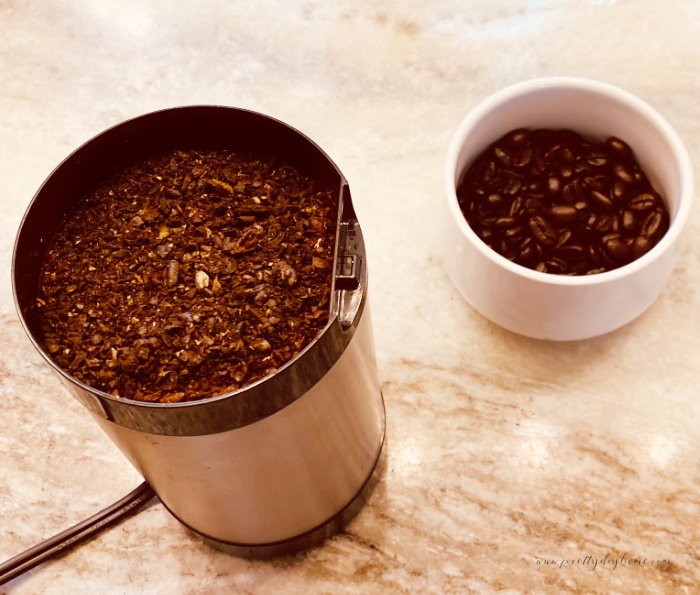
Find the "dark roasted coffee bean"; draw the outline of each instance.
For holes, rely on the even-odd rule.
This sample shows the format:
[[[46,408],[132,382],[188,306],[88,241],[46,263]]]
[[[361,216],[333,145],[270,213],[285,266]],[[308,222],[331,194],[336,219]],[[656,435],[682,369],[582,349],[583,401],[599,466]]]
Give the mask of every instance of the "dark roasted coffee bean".
[[[499,147],[494,147],[494,154],[498,161],[508,168],[511,164],[511,157],[506,151]]]
[[[606,147],[613,153],[619,156],[627,156],[631,154],[631,150],[628,144],[616,137],[609,137],[605,142]]]
[[[638,236],[640,237],[635,238],[632,245],[632,254],[635,259],[640,257],[651,249],[652,245],[652,241],[648,238],[643,236]]]
[[[524,202],[522,196],[518,196],[512,202],[508,213],[510,217],[516,217],[522,214],[523,210],[523,204]]]
[[[551,257],[545,261],[548,273],[549,272],[561,274],[567,272],[569,268],[567,264],[563,259],[555,257]]]
[[[489,227],[493,226],[497,218],[490,213],[484,213],[478,216],[478,220],[483,227]]]
[[[514,166],[520,168],[528,166],[532,162],[533,151],[532,147],[526,146],[514,154],[512,162]]]
[[[614,199],[619,200],[625,196],[627,189],[623,182],[618,181],[613,184],[612,191],[612,195]]]
[[[534,259],[538,258],[541,256],[533,245],[528,238],[521,245],[519,249],[518,258],[519,262],[528,265],[534,261]]]
[[[487,200],[489,204],[495,206],[499,205],[502,201],[503,200],[501,194],[497,193],[492,193],[488,195]]]
[[[628,205],[629,208],[635,211],[645,211],[650,209],[654,207],[657,202],[656,198],[653,194],[649,193],[643,193],[629,200]]]
[[[553,246],[556,242],[558,236],[549,223],[544,218],[537,216],[529,219],[528,223],[531,231],[535,239],[544,246]]]
[[[528,211],[528,212],[533,214],[539,211],[543,206],[543,201],[536,197],[531,196],[531,197],[526,198],[525,203],[525,207]]]
[[[538,195],[542,195],[544,192],[544,186],[543,182],[539,179],[534,179],[536,180],[531,181],[528,187],[528,190],[530,194]]]
[[[619,233],[621,229],[621,227],[618,216],[611,216],[611,227],[610,229],[612,232]]]
[[[572,233],[570,229],[563,229],[559,234],[556,244],[555,249],[557,249],[566,244],[572,237]]]
[[[494,220],[493,226],[500,229],[504,229],[512,227],[516,224],[516,220],[512,217],[504,216],[505,217],[500,217]]]
[[[577,196],[574,182],[565,185],[562,190],[561,194],[562,200],[565,204],[573,204],[577,201]]]
[[[510,177],[505,184],[504,189],[505,193],[509,195],[516,195],[520,191],[522,187],[522,183],[519,179],[514,177]]]
[[[522,145],[529,139],[531,135],[530,131],[523,129],[517,129],[509,133],[504,137],[503,141],[510,146],[514,147],[518,147]]]
[[[545,273],[548,272],[546,264],[544,262],[540,262],[536,265],[535,269],[536,271]]]
[[[635,219],[634,212],[630,210],[625,210],[622,214],[622,220],[621,224],[623,231],[630,232],[634,231],[635,227]]]
[[[563,163],[570,164],[574,161],[575,158],[573,153],[570,148],[566,146],[562,146],[558,151],[558,155],[560,159]]]
[[[544,159],[536,150],[533,154],[531,170],[534,175],[539,175],[545,172],[547,168],[547,164]]]
[[[613,205],[612,201],[606,196],[601,192],[597,190],[592,190],[590,193],[590,197],[593,202],[599,207],[607,210],[612,209]]]
[[[567,244],[557,249],[556,254],[561,258],[569,262],[576,262],[585,260],[586,256],[586,250],[580,244]]]
[[[564,205],[554,205],[549,209],[549,213],[555,222],[562,223],[574,221],[577,217],[578,211],[574,206]]]
[[[597,153],[593,153],[588,156],[587,160],[588,164],[589,164],[595,167],[600,167],[606,165],[608,162],[608,158],[603,154]]]
[[[612,227],[613,219],[610,215],[599,215],[594,225],[595,229],[600,232],[604,233],[610,231]]]
[[[487,165],[485,170],[483,174],[483,180],[487,182],[491,181],[495,177],[496,173],[496,165],[494,161],[490,161]]]
[[[599,245],[595,244],[589,244],[587,251],[588,255],[588,259],[590,263],[597,264],[601,262],[602,256],[602,250]]]
[[[547,187],[548,191],[552,194],[556,194],[560,191],[561,185],[561,181],[558,177],[554,176],[550,176],[547,181]]]
[[[586,271],[586,275],[600,274],[601,273],[606,272],[607,269],[604,267],[596,267],[598,268],[593,268],[589,269]]]
[[[574,173],[581,177],[587,176],[592,170],[591,166],[586,163],[582,162],[577,162],[574,166]]]
[[[613,169],[615,175],[621,181],[627,184],[632,184],[635,180],[633,173],[622,164],[616,164]]]
[[[523,228],[520,226],[509,227],[504,233],[505,240],[511,242],[515,240],[520,240],[523,235]]]
[[[601,237],[601,241],[604,243],[612,239],[619,239],[621,234],[617,233],[607,233]]]
[[[648,214],[641,226],[640,235],[649,239],[653,239],[660,230],[663,219],[662,211],[656,210]]]
[[[567,179],[571,178],[574,172],[573,167],[569,164],[564,164],[566,165],[562,165],[559,169],[559,173],[562,178]]]
[[[599,176],[585,176],[583,179],[583,185],[589,189],[589,191],[592,190],[602,191],[604,188],[603,182]]]
[[[625,244],[624,241],[619,238],[612,238],[605,241],[605,249],[607,254],[617,263],[623,263],[630,259],[631,253],[630,247]]]

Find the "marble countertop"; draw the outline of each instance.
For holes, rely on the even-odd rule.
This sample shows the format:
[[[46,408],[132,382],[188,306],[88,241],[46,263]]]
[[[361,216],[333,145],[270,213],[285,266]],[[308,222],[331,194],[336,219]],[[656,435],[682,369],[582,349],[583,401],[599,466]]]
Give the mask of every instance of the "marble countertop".
[[[700,210],[693,208],[671,281],[654,305],[633,323],[607,336],[575,343],[547,343],[516,336],[486,321],[463,301],[443,270],[436,214],[443,200],[443,171],[447,146],[460,120],[485,96],[512,83],[543,75],[581,75],[619,85],[649,102],[678,130],[692,157],[700,152],[700,43],[697,36],[700,2],[534,0],[466,2],[313,1],[224,2],[0,0],[0,263],[4,280],[0,287],[0,559],[7,558],[91,514],[136,486],[141,478],[46,367],[25,336],[15,312],[9,280],[13,239],[23,212],[41,182],[64,156],[104,128],[144,112],[177,105],[211,103],[250,108],[279,118],[308,134],[335,160],[349,181],[367,244],[374,332],[388,417],[386,445],[369,502],[343,532],[312,551],[267,561],[251,561],[222,554],[193,539],[158,502],[65,555],[0,588],[0,593],[350,593],[539,592],[696,593],[700,587],[700,463]]]

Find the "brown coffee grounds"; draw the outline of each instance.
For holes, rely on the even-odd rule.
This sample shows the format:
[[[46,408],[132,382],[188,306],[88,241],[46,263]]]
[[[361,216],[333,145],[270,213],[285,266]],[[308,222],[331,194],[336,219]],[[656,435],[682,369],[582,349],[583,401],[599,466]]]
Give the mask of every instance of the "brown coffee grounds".
[[[43,266],[38,304],[41,317],[42,345],[59,366],[87,385],[124,398],[169,403],[204,398],[232,391],[270,374],[304,348],[328,322],[337,208],[337,198],[331,190],[317,188],[314,182],[291,167],[227,151],[179,151],[136,164],[99,186],[67,217],[49,249]]]

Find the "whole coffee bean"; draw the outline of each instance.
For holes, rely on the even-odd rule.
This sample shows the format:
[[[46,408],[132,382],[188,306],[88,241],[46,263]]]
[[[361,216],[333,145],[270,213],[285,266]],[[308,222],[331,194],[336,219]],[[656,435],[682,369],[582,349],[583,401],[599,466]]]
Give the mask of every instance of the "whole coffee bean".
[[[661,228],[663,218],[662,211],[656,210],[648,214],[647,216],[642,224],[640,232],[641,236],[650,239],[654,238]]]
[[[605,241],[605,249],[609,256],[611,256],[614,261],[619,263],[626,262],[632,254],[629,248],[621,238],[613,238]]]
[[[496,172],[496,166],[495,162],[491,161],[486,165],[483,175],[483,181],[489,182],[495,178]]]
[[[517,129],[507,134],[504,138],[504,143],[513,147],[518,147],[525,143],[531,135],[530,131],[523,129]]]
[[[568,146],[561,146],[558,152],[559,159],[564,163],[569,164],[573,163],[574,159],[574,154]]]
[[[616,164],[613,169],[615,175],[618,179],[624,183],[628,184],[632,184],[635,180],[633,173],[623,164]]]
[[[595,167],[598,167],[606,165],[609,159],[603,154],[597,153],[593,153],[588,156],[587,161],[589,164]]]
[[[563,200],[562,202],[566,204],[574,204],[577,199],[577,195],[574,181],[565,185],[562,189],[561,195]]]
[[[555,257],[549,257],[545,262],[548,272],[557,273],[562,274],[567,272],[569,268],[567,263],[563,259]]]
[[[525,206],[528,212],[533,214],[537,212],[543,208],[543,201],[539,198],[531,196],[532,197],[527,198],[525,202]]]
[[[631,150],[628,144],[616,137],[609,137],[605,142],[606,147],[609,148],[612,153],[617,156],[626,157],[631,154]]]
[[[564,223],[573,221],[577,218],[578,212],[574,206],[564,205],[556,205],[556,204],[550,207],[548,212],[553,220],[559,223]]]
[[[503,216],[505,217],[500,217],[494,220],[493,225],[494,227],[503,229],[505,228],[509,228],[513,227],[516,223],[516,219],[508,216]]]
[[[595,190],[600,192],[605,188],[600,177],[587,175],[582,178],[583,186],[589,190]]]
[[[523,228],[520,226],[511,227],[504,232],[504,239],[508,242],[518,241],[522,238],[523,234]]]
[[[556,254],[563,259],[568,262],[575,262],[583,260],[586,258],[586,251],[581,245],[577,244],[569,244],[561,247],[557,249]]]
[[[602,232],[607,232],[611,230],[612,226],[613,218],[608,215],[600,215],[595,222],[594,226],[597,231]]]
[[[612,232],[613,233],[607,233],[601,237],[602,243],[604,244],[610,240],[613,239],[620,239],[620,235],[621,234]]]
[[[621,225],[624,231],[629,232],[633,232],[635,228],[635,216],[633,211],[629,210],[625,210],[622,214],[622,221]]]
[[[627,192],[627,187],[622,181],[618,181],[613,184],[612,190],[612,194],[613,198],[619,200],[623,198]]]
[[[561,186],[561,180],[555,176],[551,176],[548,178],[548,182],[547,186],[548,190],[551,194],[555,194],[559,193]]]
[[[571,238],[573,234],[570,229],[563,229],[559,234],[555,248],[557,249],[566,244]]]
[[[530,182],[528,188],[529,192],[534,195],[542,195],[544,192],[544,184],[541,179],[535,179]]]
[[[649,193],[643,193],[631,199],[628,203],[629,208],[635,211],[645,211],[653,208],[656,204],[656,198],[653,194]]]
[[[613,205],[611,199],[606,196],[601,192],[597,190],[591,190],[590,197],[593,203],[599,207],[607,210],[612,209]]]
[[[649,238],[642,236],[638,236],[640,237],[635,238],[632,245],[632,252],[635,259],[640,257],[650,250],[653,244]]]
[[[541,247],[533,243],[532,238],[527,237],[520,245],[517,261],[523,264],[529,265],[541,259],[542,253]]]
[[[515,263],[552,274],[596,274],[622,266],[650,250],[668,229],[670,218],[664,200],[654,189],[636,161],[630,147],[618,137],[610,137],[602,143],[586,139],[573,131],[516,129],[497,140],[475,159],[460,181],[457,193],[461,209],[470,226],[487,245]]]
[[[528,166],[532,160],[533,150],[531,146],[526,146],[515,154],[512,161],[514,166],[520,168]]]
[[[522,196],[517,196],[513,201],[509,209],[508,215],[511,217],[516,217],[522,214],[524,206],[524,202]]]
[[[507,167],[511,165],[511,158],[509,154],[503,149],[497,146],[494,150],[494,154],[501,163]]]
[[[529,219],[528,223],[533,235],[538,242],[544,246],[552,246],[556,243],[558,236],[549,223],[542,216],[537,216]]]
[[[506,184],[504,189],[506,193],[512,196],[517,194],[522,188],[522,184],[520,180],[516,178],[510,178]]]
[[[559,172],[560,176],[565,179],[571,178],[574,172],[572,166],[568,164],[567,164],[560,166]]]
[[[594,244],[592,243],[588,245],[588,259],[590,263],[594,264],[598,264],[601,262],[603,249],[599,244]]]

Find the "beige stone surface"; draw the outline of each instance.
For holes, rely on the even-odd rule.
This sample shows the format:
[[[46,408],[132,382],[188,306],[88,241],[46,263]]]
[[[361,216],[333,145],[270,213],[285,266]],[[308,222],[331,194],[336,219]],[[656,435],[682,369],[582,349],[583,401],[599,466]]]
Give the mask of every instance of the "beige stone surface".
[[[647,100],[677,129],[693,157],[700,154],[700,44],[697,32],[700,4],[694,1],[610,0],[432,1],[240,2],[0,0],[0,399],[0,559],[6,559],[122,496],[140,481],[135,471],[61,386],[27,340],[14,310],[10,280],[12,243],[22,215],[38,185],[69,152],[106,127],[153,109],[208,102],[248,108],[280,118],[309,135],[335,160],[349,181],[367,243],[375,339],[388,417],[387,442],[370,502],[344,531],[313,551],[270,561],[248,561],[220,553],[192,539],[159,503],[58,559],[0,588],[11,593],[537,593],[541,592],[696,593],[700,588],[700,463],[700,212],[693,208],[673,278],[656,303],[633,324],[601,338],[566,344],[540,342],[513,335],[488,322],[463,302],[442,268],[437,213],[443,200],[444,159],[451,135],[465,114],[485,96],[509,84],[542,75],[581,75],[616,84]]]

